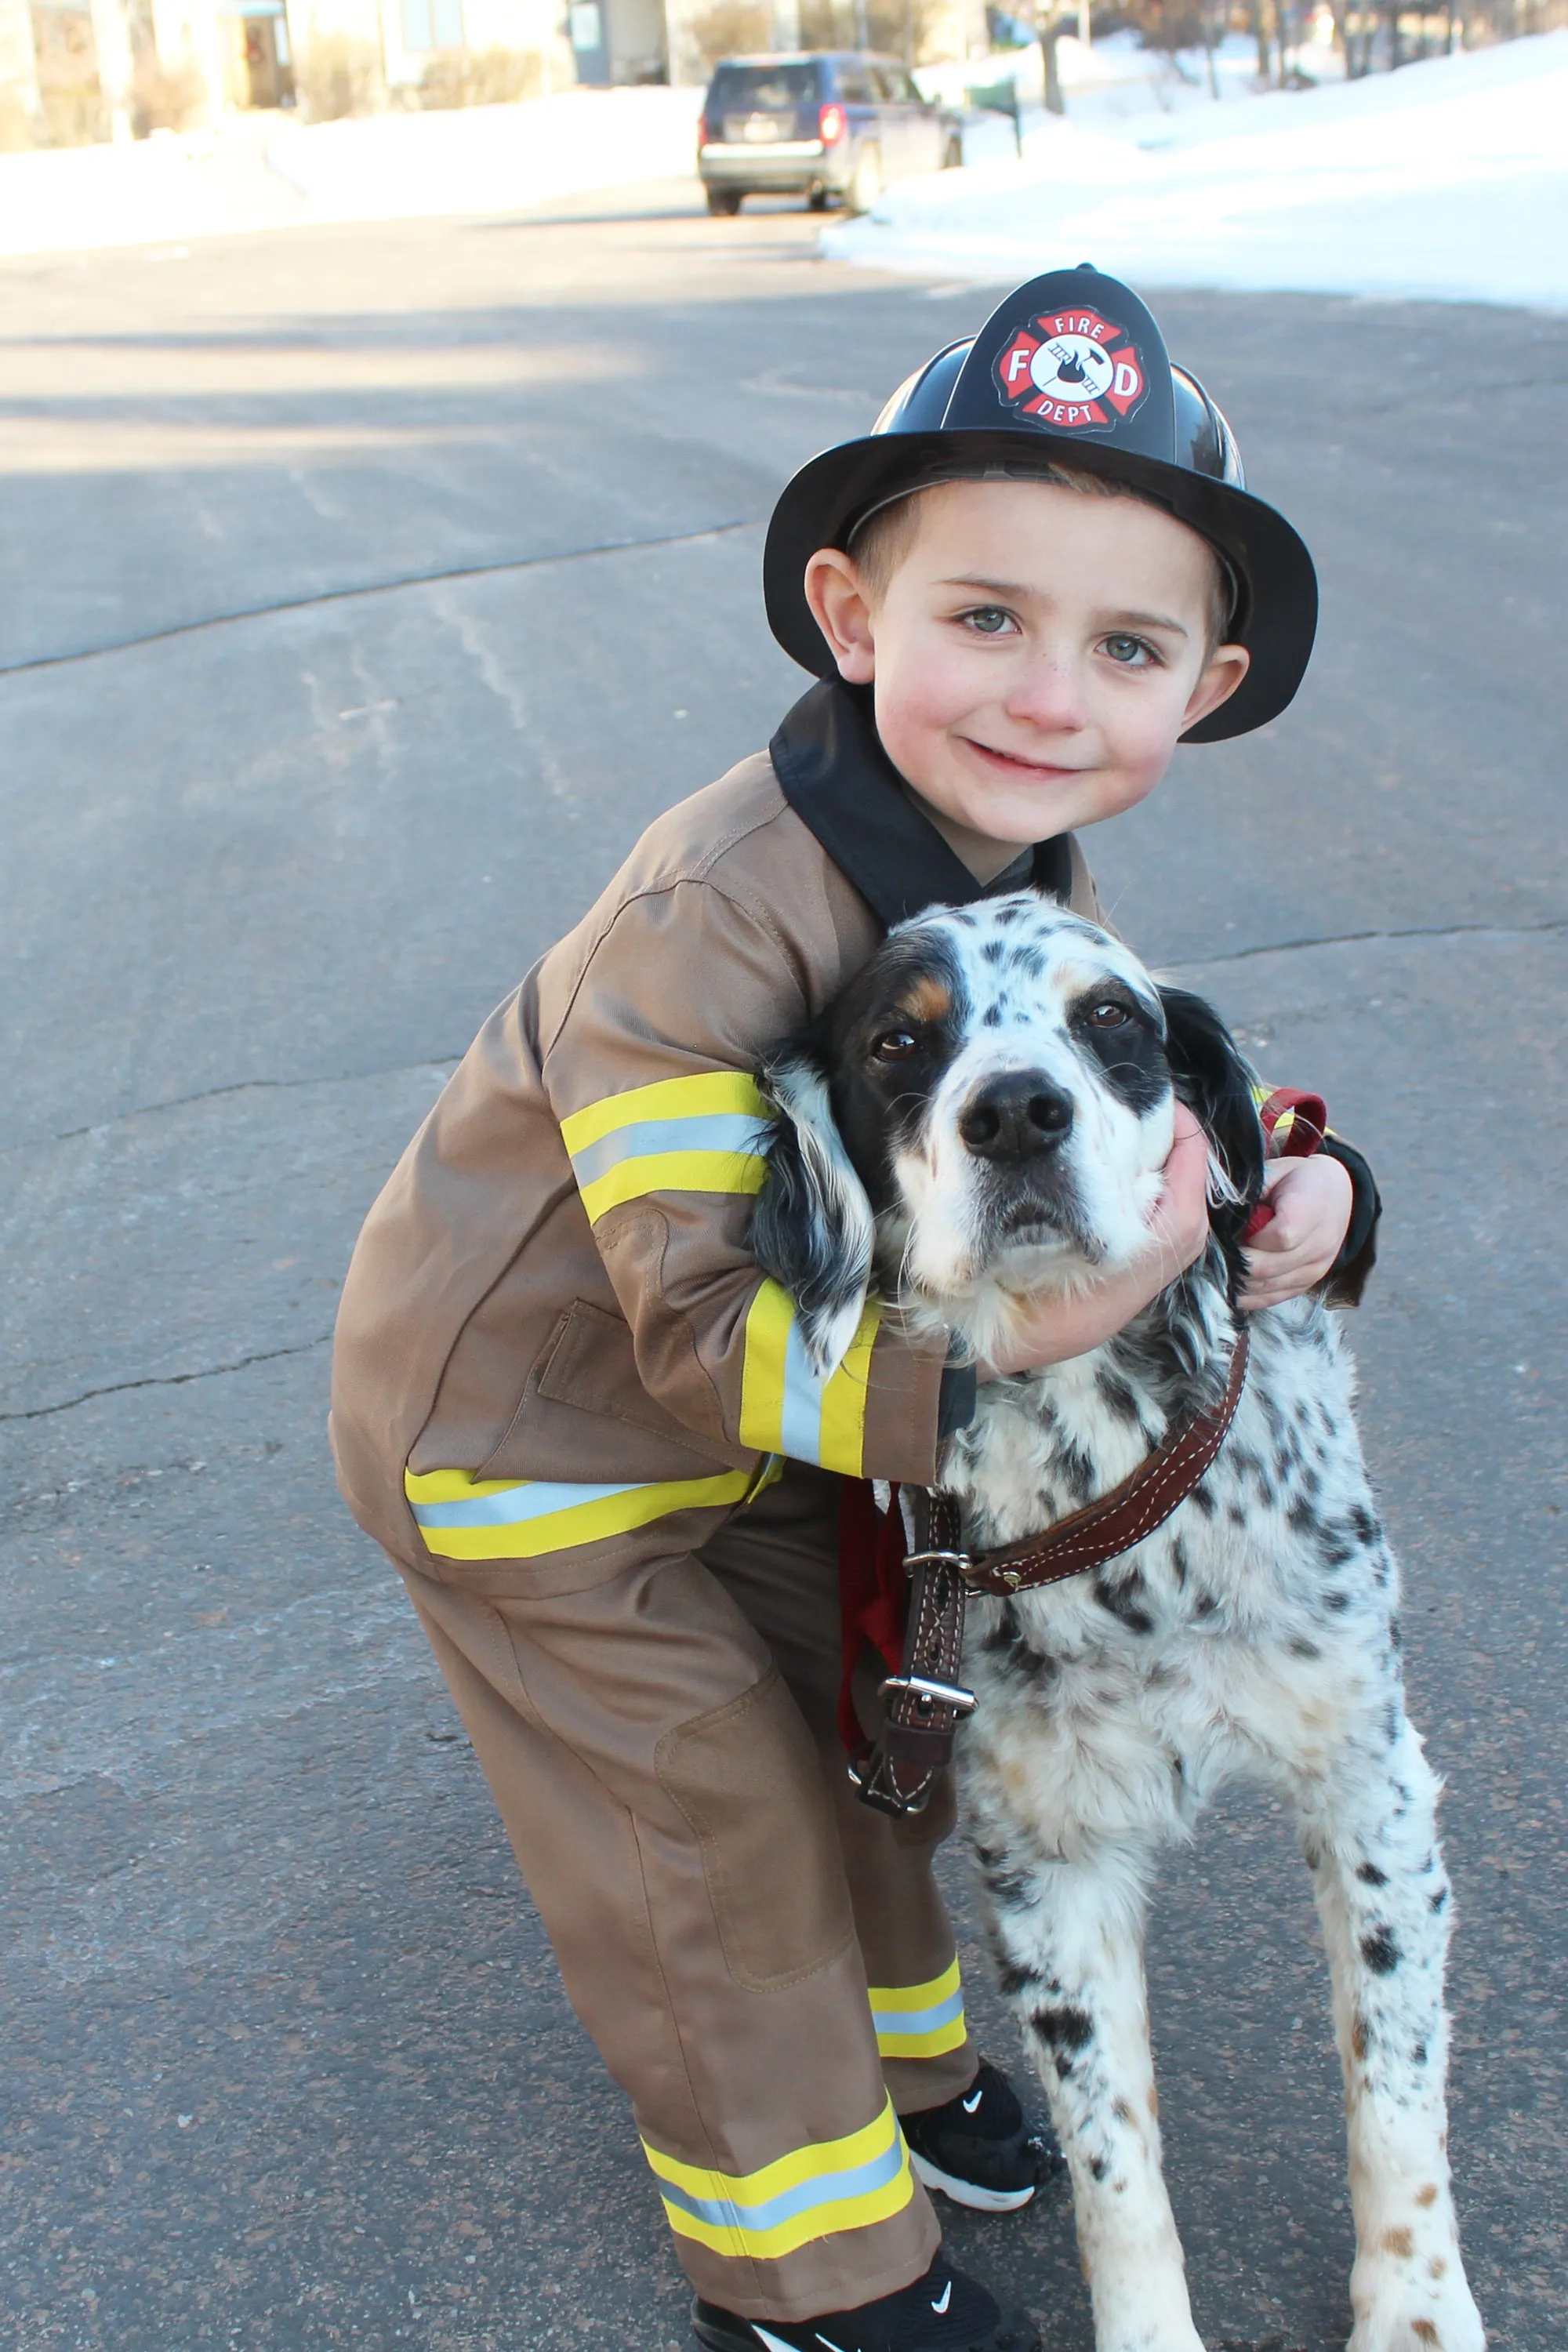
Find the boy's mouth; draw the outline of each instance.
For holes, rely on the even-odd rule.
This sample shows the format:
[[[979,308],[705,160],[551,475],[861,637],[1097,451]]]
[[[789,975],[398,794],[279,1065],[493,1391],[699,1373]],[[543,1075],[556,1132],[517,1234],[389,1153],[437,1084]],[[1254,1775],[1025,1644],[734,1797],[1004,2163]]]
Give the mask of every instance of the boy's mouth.
[[[960,737],[959,740],[968,749],[979,756],[982,762],[994,772],[1017,779],[1042,782],[1079,776],[1086,772],[1082,769],[1026,758],[1019,754],[995,749],[974,739]]]

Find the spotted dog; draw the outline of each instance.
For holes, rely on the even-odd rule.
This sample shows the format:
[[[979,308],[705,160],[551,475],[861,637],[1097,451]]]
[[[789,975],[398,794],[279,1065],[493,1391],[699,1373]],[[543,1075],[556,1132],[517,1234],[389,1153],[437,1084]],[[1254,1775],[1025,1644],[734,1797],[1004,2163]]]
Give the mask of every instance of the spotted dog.
[[[1293,1805],[1325,1935],[1345,2084],[1356,2245],[1351,2352],[1476,2352],[1485,2335],[1461,2265],[1446,2153],[1444,1967],[1450,1895],[1435,1830],[1436,1781],[1405,1712],[1399,1653],[1397,1572],[1370,1491],[1352,1412],[1352,1373],[1331,1313],[1310,1297],[1251,1318],[1251,1365],[1219,1458],[1160,1530],[1100,1570],[1037,1591],[970,1602],[964,1670],[980,1703],[960,1742],[967,1809],[987,1891],[994,1950],[1068,2158],[1100,2352],[1200,2352],[1163,2172],[1142,1956],[1145,1900],[1160,1847],[1186,1839],[1205,1801],[1237,1776],[1278,1788]],[[899,929],[814,1031],[781,1049],[763,1076],[780,1117],[752,1233],[757,1257],[793,1294],[819,1367],[842,1360],[869,1288],[984,1357],[1028,1293],[1084,1284],[1142,1249],[1181,1097],[1210,1137],[1211,1240],[1205,1255],[1106,1347],[1059,1366],[982,1385],[973,1423],[949,1442],[941,1469],[972,1549],[1023,1539],[1107,1492],[1226,1390],[1247,1211],[1261,1191],[1263,1145],[1248,1072],[1215,1014],[1193,996],[1158,986],[1123,945],[1029,892],[926,916]]]

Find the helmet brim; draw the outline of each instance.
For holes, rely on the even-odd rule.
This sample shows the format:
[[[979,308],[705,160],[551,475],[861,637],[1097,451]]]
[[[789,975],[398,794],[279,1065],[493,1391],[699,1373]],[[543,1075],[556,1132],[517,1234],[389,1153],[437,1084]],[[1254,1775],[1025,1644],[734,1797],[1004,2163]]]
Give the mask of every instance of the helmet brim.
[[[1290,704],[1307,667],[1316,631],[1318,595],[1315,570],[1304,542],[1277,509],[1231,484],[1132,450],[1049,432],[950,428],[931,432],[886,432],[826,449],[794,476],[775,507],[764,546],[763,583],[768,621],[779,644],[803,667],[820,677],[834,675],[835,661],[805,600],[805,572],[811,556],[821,547],[844,547],[857,519],[900,490],[965,476],[992,464],[1025,478],[1033,466],[1053,463],[1122,482],[1204,536],[1223,554],[1236,578],[1239,601],[1226,640],[1245,645],[1251,658],[1247,677],[1228,700],[1186,732],[1184,740],[1205,743],[1239,736],[1268,723]]]

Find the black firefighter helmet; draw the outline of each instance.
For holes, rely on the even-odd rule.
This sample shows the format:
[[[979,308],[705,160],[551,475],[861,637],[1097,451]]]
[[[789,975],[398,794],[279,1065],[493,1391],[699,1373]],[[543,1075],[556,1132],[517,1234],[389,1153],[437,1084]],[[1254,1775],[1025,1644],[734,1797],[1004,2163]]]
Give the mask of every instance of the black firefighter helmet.
[[[833,674],[834,663],[803,593],[806,563],[818,547],[846,547],[856,526],[879,507],[913,489],[954,478],[1031,478],[1052,463],[1120,480],[1199,532],[1220,552],[1235,594],[1226,639],[1247,646],[1252,663],[1237,692],[1188,732],[1186,740],[1212,742],[1261,727],[1289,705],[1307,667],[1317,623],[1317,580],[1307,547],[1281,515],[1246,490],[1239,452],[1225,417],[1196,379],[1171,362],[1152,316],[1129,288],[1087,266],[1037,277],[1010,293],[974,337],[951,344],[900,386],[867,436],[828,449],[808,462],[784,488],[773,514],[763,556],[764,595],[773,634],[795,661],[820,677]]]

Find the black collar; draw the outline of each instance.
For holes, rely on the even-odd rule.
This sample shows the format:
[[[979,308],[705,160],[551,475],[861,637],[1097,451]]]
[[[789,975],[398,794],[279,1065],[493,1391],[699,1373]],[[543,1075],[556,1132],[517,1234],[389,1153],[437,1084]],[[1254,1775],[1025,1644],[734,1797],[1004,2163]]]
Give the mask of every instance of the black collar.
[[[877,735],[868,692],[833,679],[816,682],[785,716],[769,748],[784,796],[832,859],[889,929],[935,904],[969,904],[987,892],[910,800]],[[1058,835],[1035,847],[1033,887],[1065,902],[1071,887],[1071,855],[1067,835]]]

